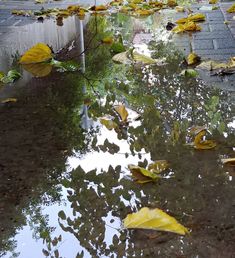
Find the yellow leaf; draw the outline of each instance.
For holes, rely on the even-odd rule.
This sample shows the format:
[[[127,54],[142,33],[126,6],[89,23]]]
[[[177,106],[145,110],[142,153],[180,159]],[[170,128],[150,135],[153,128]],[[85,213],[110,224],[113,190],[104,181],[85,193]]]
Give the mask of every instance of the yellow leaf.
[[[183,6],[176,6],[175,9],[177,12],[184,12],[185,10]]]
[[[92,6],[90,9],[90,10],[95,11],[103,11],[107,10],[107,7],[103,5],[98,5],[100,6]]]
[[[194,148],[200,150],[204,150],[211,149],[216,147],[216,145],[215,141],[211,140],[203,140],[203,138],[206,134],[206,130],[204,130],[200,131],[195,137],[194,142]]]
[[[176,0],[168,0],[167,3],[167,4],[169,7],[173,7],[177,6],[177,4]]]
[[[160,173],[165,170],[169,167],[169,163],[165,160],[158,160],[148,165],[148,170],[149,170],[154,173]]]
[[[70,13],[75,13],[80,11],[80,6],[78,5],[71,5],[67,7],[67,9],[69,12]]]
[[[230,13],[234,13],[235,11],[235,4],[234,4],[229,8],[228,7],[227,12]]]
[[[33,64],[24,64],[22,65],[24,69],[33,75],[37,77],[44,77],[48,75],[49,75],[52,70],[52,66],[51,64],[41,63],[35,63]]]
[[[139,53],[135,51],[132,52],[132,57],[134,61],[139,62],[146,64],[154,64],[157,62],[154,58],[153,60],[152,58],[145,55]]]
[[[201,29],[201,27],[192,21],[188,21],[190,22],[186,22],[185,24],[180,24],[171,30],[174,32],[177,33],[188,31],[200,31]]]
[[[43,4],[47,1],[44,0],[35,0],[35,4]]]
[[[188,16],[188,20],[190,21],[197,22],[201,21],[205,21],[206,18],[204,14],[198,13],[196,14],[191,14]]]
[[[206,150],[211,149],[216,147],[216,145],[215,141],[211,140],[206,140],[202,141],[200,143],[194,144],[194,148],[200,150]]]
[[[163,3],[162,2],[154,1],[150,1],[149,4],[150,6],[158,8],[162,8],[163,7]]]
[[[111,130],[117,128],[118,126],[115,122],[110,119],[104,118],[100,118],[100,123],[105,126],[108,130]]]
[[[189,65],[193,65],[199,62],[201,59],[199,56],[192,52],[192,53],[189,54],[187,58],[187,64]]]
[[[234,65],[231,59],[230,62],[226,63],[222,63],[211,60],[210,61],[206,61],[201,63],[201,64],[197,66],[197,68],[202,69],[208,70],[210,71],[218,69],[225,69],[230,67],[234,67]]]
[[[149,229],[162,231],[166,231],[176,233],[182,235],[186,235],[184,234],[189,233],[187,228],[184,227],[184,226],[177,222],[177,220],[161,210],[157,208],[155,209],[150,209],[146,207],[144,207],[139,211],[135,213],[129,214],[127,216],[124,220],[124,227],[127,228],[131,228],[136,229],[134,228],[145,229]]]
[[[181,18],[177,20],[176,23],[179,24],[183,24],[189,21],[188,20],[187,18]]]
[[[102,39],[102,43],[107,44],[112,44],[114,41],[112,37],[106,37]]]
[[[209,4],[216,4],[218,1],[219,0],[209,0]]]
[[[115,106],[114,110],[115,108],[116,111],[120,116],[122,120],[122,122],[126,122],[127,121],[128,113],[125,107],[125,105],[118,105],[119,106]]]
[[[232,166],[235,166],[235,158],[228,158],[226,159],[221,159],[221,162],[224,164]]]
[[[202,131],[206,131],[207,130],[207,126],[195,126],[191,128],[190,129],[189,134],[193,136],[195,136],[201,132]]]
[[[83,20],[85,17],[85,10],[84,9],[80,9],[78,13],[77,14],[80,20]]]
[[[15,98],[8,98],[3,100],[0,102],[4,104],[5,103],[13,102],[17,102],[17,99]]]
[[[137,9],[139,10],[134,10],[136,11],[132,14],[135,16],[147,16],[153,14],[153,11],[151,10],[141,9]]]
[[[144,168],[138,166],[132,165],[128,165],[128,168],[131,172],[133,176],[137,182],[138,183],[146,183],[154,181],[156,181],[156,179],[161,178],[161,177],[150,171]]]
[[[19,63],[22,64],[28,64],[39,63],[51,60],[52,58],[52,54],[51,50],[48,46],[43,43],[38,43],[23,54],[23,55],[20,59]]]

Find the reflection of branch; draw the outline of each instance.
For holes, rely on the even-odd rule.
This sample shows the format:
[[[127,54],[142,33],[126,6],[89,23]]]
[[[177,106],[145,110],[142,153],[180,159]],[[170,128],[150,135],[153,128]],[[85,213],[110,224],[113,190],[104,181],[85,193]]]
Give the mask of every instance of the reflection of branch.
[[[89,85],[92,89],[95,95],[100,99],[100,97],[99,92],[95,90],[93,84],[91,83],[92,79],[88,78],[85,74],[81,72],[81,74],[86,80]],[[92,80],[95,81],[101,82],[101,80]]]

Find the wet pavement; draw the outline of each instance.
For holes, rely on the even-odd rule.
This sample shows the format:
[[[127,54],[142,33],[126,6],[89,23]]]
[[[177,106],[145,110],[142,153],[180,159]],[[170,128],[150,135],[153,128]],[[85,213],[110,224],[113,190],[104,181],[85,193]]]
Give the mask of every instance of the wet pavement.
[[[116,257],[225,258],[233,258],[235,251],[234,244],[235,238],[234,167],[222,165],[221,158],[235,157],[235,100],[233,84],[227,83],[233,77],[223,76],[223,86],[198,79],[180,76],[187,47],[200,47],[194,36],[214,29],[210,20],[204,25],[206,31],[175,38],[164,27],[168,19],[173,19],[173,13],[151,16],[145,19],[138,19],[121,13],[98,17],[92,16],[82,21],[73,16],[64,20],[64,26],[58,27],[52,18],[40,23],[25,17],[12,17],[8,10],[5,21],[18,20],[18,24],[12,23],[0,38],[0,70],[6,71],[15,66],[24,74],[20,80],[1,89],[1,100],[7,97],[16,98],[18,102],[0,103],[0,256],[5,258],[16,257],[24,258],[59,257],[67,258],[80,257],[91,258]],[[72,60],[82,64],[82,72],[60,72],[54,69],[45,77],[34,77],[17,65],[16,60],[24,51],[38,42],[43,42],[52,46],[57,60]],[[170,233],[123,229],[122,221],[128,213],[137,211],[142,207],[160,208],[175,218],[190,230],[190,235],[180,236]],[[111,59],[113,54],[108,45],[99,44],[102,38],[112,35],[121,35],[127,48],[134,46],[139,52],[150,54],[154,58],[163,58],[167,60],[163,65],[115,64]],[[140,185],[134,182],[127,167],[132,164],[145,167],[154,160],[168,160],[170,165],[163,173],[159,182]],[[209,129],[208,137],[216,141],[216,148],[202,151],[191,148],[188,144],[192,139],[188,132],[189,127],[196,125],[206,125]],[[128,123],[123,123],[112,107],[123,102],[128,110]],[[104,116],[112,118],[118,126],[110,131],[99,120]],[[220,38],[207,38],[204,46],[213,51],[220,43]],[[85,56],[81,55],[83,45],[88,46]],[[222,23],[221,11],[214,11]],[[228,36],[229,30],[225,29],[223,33]],[[211,17],[211,13],[207,11],[207,17]],[[208,77],[216,81],[216,77]]]

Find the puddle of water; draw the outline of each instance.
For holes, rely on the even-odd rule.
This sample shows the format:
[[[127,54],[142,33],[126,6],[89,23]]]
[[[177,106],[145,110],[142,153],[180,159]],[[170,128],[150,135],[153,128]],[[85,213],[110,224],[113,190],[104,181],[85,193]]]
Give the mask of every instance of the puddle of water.
[[[234,180],[234,168],[221,166],[220,158],[225,157],[234,157],[234,120],[234,93],[208,87],[199,79],[179,77],[183,55],[166,41],[161,42],[151,41],[151,37],[160,38],[158,18],[138,19],[121,14],[116,14],[109,17],[91,17],[89,21],[84,22],[85,28],[85,68],[83,72],[67,73],[59,73],[53,70],[49,76],[41,78],[24,77],[15,88],[11,86],[2,90],[5,96],[18,98],[17,103],[9,103],[0,107],[1,129],[0,149],[2,154],[0,158],[1,179],[0,186],[0,237],[1,241],[0,256],[9,257],[59,257],[232,257],[234,250]],[[183,237],[168,233],[154,233],[144,230],[125,230],[122,226],[122,221],[128,213],[136,211],[145,206],[163,209],[191,230],[191,235]],[[45,37],[39,32],[40,41],[50,44],[56,50],[68,45],[55,57],[59,60],[69,59],[80,60],[81,44],[79,36],[81,25],[79,20],[72,18],[66,21],[67,24],[55,31],[55,25],[49,20],[44,27],[40,24],[26,26],[27,31],[38,26],[48,28],[53,32]],[[129,47],[136,46],[146,54],[150,54],[155,58],[166,58],[166,65],[120,65],[112,63],[110,47],[106,45],[100,45],[100,40],[109,35],[123,34],[123,41]],[[170,162],[170,168],[163,173],[163,178],[156,183],[139,185],[133,181],[127,168],[129,164],[146,166],[149,162],[163,158]],[[197,151],[186,145],[188,138],[187,129],[194,125],[206,125],[210,128],[211,136],[218,144],[215,150]],[[129,110],[133,111],[128,124],[123,124],[113,110],[113,105],[121,102],[125,103]],[[118,125],[118,129],[109,131],[98,120],[105,115],[112,115]],[[21,53],[29,44],[26,39],[18,48],[15,44],[11,51],[17,50]],[[137,40],[139,34],[148,41],[143,44]],[[39,39],[31,37],[30,44],[36,43]],[[140,114],[139,121],[134,121],[135,114]],[[66,49],[74,39],[73,48]],[[4,58],[10,60],[10,51]]]

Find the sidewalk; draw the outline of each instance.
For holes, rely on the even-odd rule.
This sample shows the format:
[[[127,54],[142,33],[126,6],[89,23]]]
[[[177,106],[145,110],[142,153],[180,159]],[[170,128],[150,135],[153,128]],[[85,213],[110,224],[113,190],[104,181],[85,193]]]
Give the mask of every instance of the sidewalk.
[[[231,2],[225,3],[219,3],[219,10],[206,11],[198,10],[202,6],[211,6],[207,4],[194,5],[190,8],[194,12],[206,13],[206,21],[201,23],[202,31],[190,33],[175,34],[172,39],[176,46],[181,51],[186,55],[193,51],[197,54],[204,60],[228,61],[230,57],[235,56],[235,19],[233,19],[234,14],[227,13],[226,11],[235,1]],[[55,7],[64,8],[72,4],[86,4],[84,5],[94,4],[92,0],[88,1],[84,0],[80,1],[69,0],[65,1],[55,1],[44,4],[36,4],[32,1],[6,1],[0,0],[0,48],[6,46],[6,42],[14,40],[14,34],[17,29],[17,27],[32,24],[36,22],[36,20],[29,17],[15,16],[10,13],[14,9],[35,10],[43,8],[53,8]],[[209,83],[224,89],[235,91],[235,74],[227,76],[211,76],[207,73],[202,72],[201,77]],[[171,19],[176,20],[179,18],[186,17],[187,13],[174,13]],[[5,36],[13,29],[11,37]],[[108,2],[108,0],[104,1],[100,0],[97,4]],[[46,26],[45,26],[44,34],[46,34]],[[36,29],[31,28],[31,32]],[[36,32],[33,33],[35,36]]]

